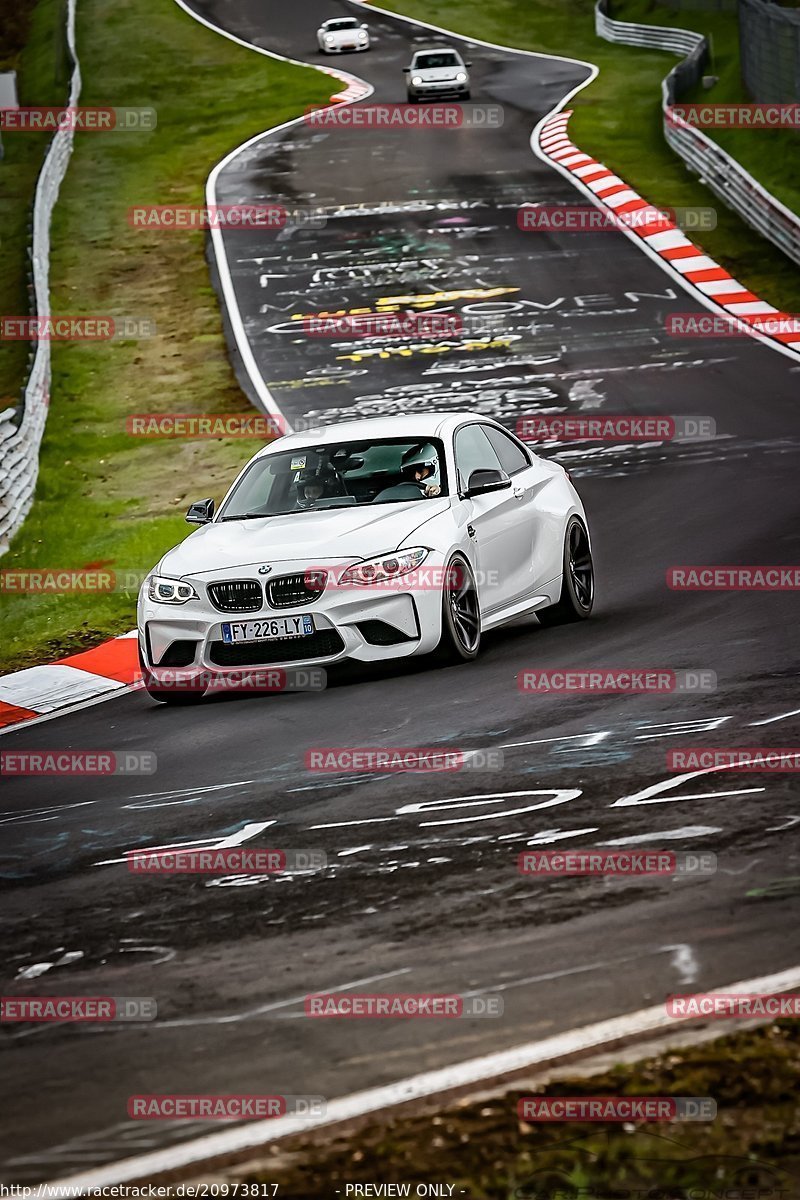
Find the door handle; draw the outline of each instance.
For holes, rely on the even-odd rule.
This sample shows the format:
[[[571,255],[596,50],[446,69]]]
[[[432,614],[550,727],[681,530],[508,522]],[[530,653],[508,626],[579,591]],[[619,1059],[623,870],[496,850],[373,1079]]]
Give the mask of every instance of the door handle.
[[[468,524],[467,528],[467,532],[470,538],[476,538],[476,532],[472,524]]]
[[[518,500],[523,499],[526,493],[524,488],[516,488],[516,486],[513,490],[513,494],[514,498]]]

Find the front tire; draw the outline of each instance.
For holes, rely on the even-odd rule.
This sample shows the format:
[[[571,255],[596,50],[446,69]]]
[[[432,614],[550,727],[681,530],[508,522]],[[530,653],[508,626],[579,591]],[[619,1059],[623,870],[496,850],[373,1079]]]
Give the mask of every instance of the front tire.
[[[472,661],[476,658],[480,650],[481,634],[480,608],[477,587],[471,567],[463,555],[457,553],[447,566],[442,592],[442,635],[434,656],[439,663],[449,665]]]
[[[549,626],[578,621],[590,617],[594,601],[594,568],[588,534],[580,519],[574,517],[569,520],[565,536],[563,563],[563,574],[561,594],[557,603],[536,612],[541,624]]]

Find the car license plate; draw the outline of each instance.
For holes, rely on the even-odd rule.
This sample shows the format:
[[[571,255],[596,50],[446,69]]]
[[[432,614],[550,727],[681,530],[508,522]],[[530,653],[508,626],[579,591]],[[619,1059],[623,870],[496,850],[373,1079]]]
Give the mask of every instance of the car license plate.
[[[223,642],[230,644],[244,642],[277,640],[306,637],[314,634],[314,624],[313,617],[307,613],[302,615],[238,622],[222,623]]]

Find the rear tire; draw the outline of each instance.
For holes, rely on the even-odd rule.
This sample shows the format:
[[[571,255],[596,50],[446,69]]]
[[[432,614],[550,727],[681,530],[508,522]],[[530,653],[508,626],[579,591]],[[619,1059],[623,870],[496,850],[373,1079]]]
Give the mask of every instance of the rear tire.
[[[536,612],[541,625],[549,626],[579,621],[589,617],[594,603],[594,569],[588,535],[581,521],[575,517],[569,520],[565,536],[563,563],[563,574],[561,594],[557,603]]]
[[[446,569],[442,593],[442,632],[440,642],[434,654],[435,660],[444,666],[473,661],[480,651],[481,635],[480,606],[474,575],[468,562],[462,554],[455,554]]]

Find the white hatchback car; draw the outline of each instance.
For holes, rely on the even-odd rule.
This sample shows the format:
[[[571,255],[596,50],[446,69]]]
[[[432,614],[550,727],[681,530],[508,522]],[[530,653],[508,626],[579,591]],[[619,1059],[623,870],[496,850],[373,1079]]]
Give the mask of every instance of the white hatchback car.
[[[594,600],[594,574],[589,533],[583,504],[563,467],[538,457],[493,419],[465,412],[366,419],[284,436],[261,449],[236,478],[216,513],[213,499],[192,504],[186,520],[202,526],[160,560],[142,586],[138,610],[139,645],[144,682],[152,697],[169,702],[198,698],[172,689],[176,667],[184,677],[216,678],[245,668],[326,665],[347,659],[367,662],[434,653],[444,662],[470,661],[478,654],[482,632],[534,611],[545,625],[589,617]]]
[[[419,50],[414,55],[410,66],[403,71],[406,76],[408,100],[412,102],[449,98],[468,100],[472,94],[468,68],[473,64],[464,60],[458,51],[451,47],[442,47],[435,49]]]
[[[325,53],[340,53],[346,51],[364,51],[370,49],[370,38],[368,26],[354,17],[331,18],[323,23],[317,32],[318,48]]]

